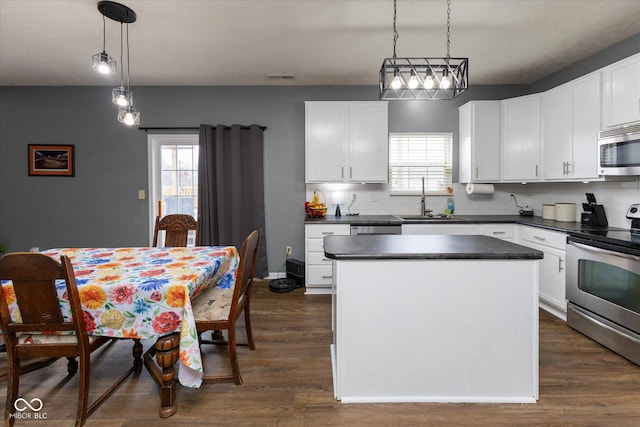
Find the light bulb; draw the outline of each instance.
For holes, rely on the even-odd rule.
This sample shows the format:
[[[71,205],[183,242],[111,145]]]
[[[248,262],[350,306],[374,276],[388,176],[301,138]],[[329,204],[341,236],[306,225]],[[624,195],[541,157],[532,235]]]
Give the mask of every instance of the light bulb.
[[[131,112],[127,112],[124,118],[123,123],[127,125],[133,125],[135,122],[133,115]]]
[[[447,76],[443,76],[443,77],[440,82],[440,85],[442,89],[447,89],[450,87],[451,81],[450,83],[450,78]]]
[[[419,84],[419,80],[415,74],[416,73],[413,73],[410,78],[408,83],[408,87],[411,89],[415,89]]]
[[[110,72],[110,68],[108,64],[103,62],[98,66],[98,71],[103,74],[109,74]]]
[[[435,82],[432,75],[427,75],[427,76],[424,81],[423,85],[425,89],[433,89],[435,85]]]
[[[119,95],[116,101],[117,105],[124,107],[128,106],[129,104],[128,98],[123,95]]]
[[[391,88],[394,89],[400,89],[402,86],[402,81],[399,75],[396,75],[392,81],[391,84]]]

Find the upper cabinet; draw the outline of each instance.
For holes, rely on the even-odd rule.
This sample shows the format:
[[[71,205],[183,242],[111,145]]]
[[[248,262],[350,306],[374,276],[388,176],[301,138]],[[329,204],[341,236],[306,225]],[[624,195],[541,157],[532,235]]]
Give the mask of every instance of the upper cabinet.
[[[570,82],[548,91],[542,95],[542,123],[543,127],[542,150],[542,157],[543,179],[548,180],[573,180],[598,179],[597,137],[600,126],[601,107],[600,76],[598,72]]]
[[[384,101],[358,102],[339,102],[307,101],[305,105],[305,167],[307,183],[342,182],[375,183],[386,183],[388,179],[388,103]]]
[[[500,180],[500,164],[498,160],[500,156],[500,101],[470,101],[459,108],[459,182],[463,183],[476,182],[494,182]]]
[[[536,94],[502,100],[502,128],[501,141],[502,159],[501,176],[503,181],[536,181],[540,179],[539,167],[540,159],[540,94]]]
[[[640,121],[640,53],[623,60],[615,63],[602,69],[602,123],[603,127],[614,127],[628,123]]]

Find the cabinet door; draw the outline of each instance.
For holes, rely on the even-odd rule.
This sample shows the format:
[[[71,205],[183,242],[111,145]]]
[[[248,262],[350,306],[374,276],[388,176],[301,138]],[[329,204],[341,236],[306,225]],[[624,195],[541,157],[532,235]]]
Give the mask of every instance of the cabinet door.
[[[578,179],[599,178],[598,171],[598,132],[601,126],[601,74],[598,72],[576,81],[573,85],[573,97],[572,101],[573,107],[573,125],[572,129],[573,139],[572,162],[568,171],[571,178]]]
[[[570,83],[544,93],[543,98],[543,142],[542,146],[543,156],[543,178],[548,179],[567,179],[568,166],[572,161],[573,144],[572,125],[573,103],[573,91]]]
[[[388,118],[386,102],[357,102],[348,104],[348,153],[348,171],[345,170],[345,179],[352,182],[385,183],[388,181]]]
[[[566,292],[565,287],[566,283],[565,274],[565,264],[566,252],[531,243],[523,243],[524,245],[544,252],[544,257],[539,264],[539,297],[541,301],[551,305],[566,314]]]
[[[540,136],[540,95],[536,94],[505,100],[502,105],[502,180],[523,181],[539,180]]]
[[[346,116],[344,103],[312,102],[305,102],[305,167],[307,183],[328,182],[343,182],[344,166],[346,162],[343,146],[346,142]]]
[[[602,92],[603,96],[602,105],[602,124],[606,127],[612,127],[636,121],[640,121],[640,53],[610,66],[604,68],[602,72]]]
[[[500,180],[500,101],[472,101],[460,107],[459,112],[459,179],[460,183],[475,182],[495,182]]]

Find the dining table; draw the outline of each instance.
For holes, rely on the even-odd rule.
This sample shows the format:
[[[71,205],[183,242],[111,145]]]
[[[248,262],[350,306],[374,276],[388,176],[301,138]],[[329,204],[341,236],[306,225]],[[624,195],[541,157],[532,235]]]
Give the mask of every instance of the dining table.
[[[51,248],[41,252],[59,261],[62,254],[68,256],[73,266],[88,332],[91,335],[134,339],[138,346],[140,339],[153,339],[156,343],[144,354],[144,364],[160,389],[160,418],[167,418],[177,412],[175,363],[179,361],[177,379],[184,387],[197,388],[201,385],[203,377],[203,365],[192,307],[192,300],[209,287],[232,288],[235,282],[239,260],[237,249],[232,246],[197,246],[191,247]],[[70,317],[69,305],[64,282],[56,283],[63,316]]]

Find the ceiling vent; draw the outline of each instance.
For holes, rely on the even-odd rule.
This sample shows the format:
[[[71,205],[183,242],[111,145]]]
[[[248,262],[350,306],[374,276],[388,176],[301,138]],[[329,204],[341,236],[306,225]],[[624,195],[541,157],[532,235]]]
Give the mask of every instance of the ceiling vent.
[[[292,74],[281,74],[276,73],[272,74],[267,74],[267,78],[270,80],[276,81],[280,81],[295,80],[295,76]]]

